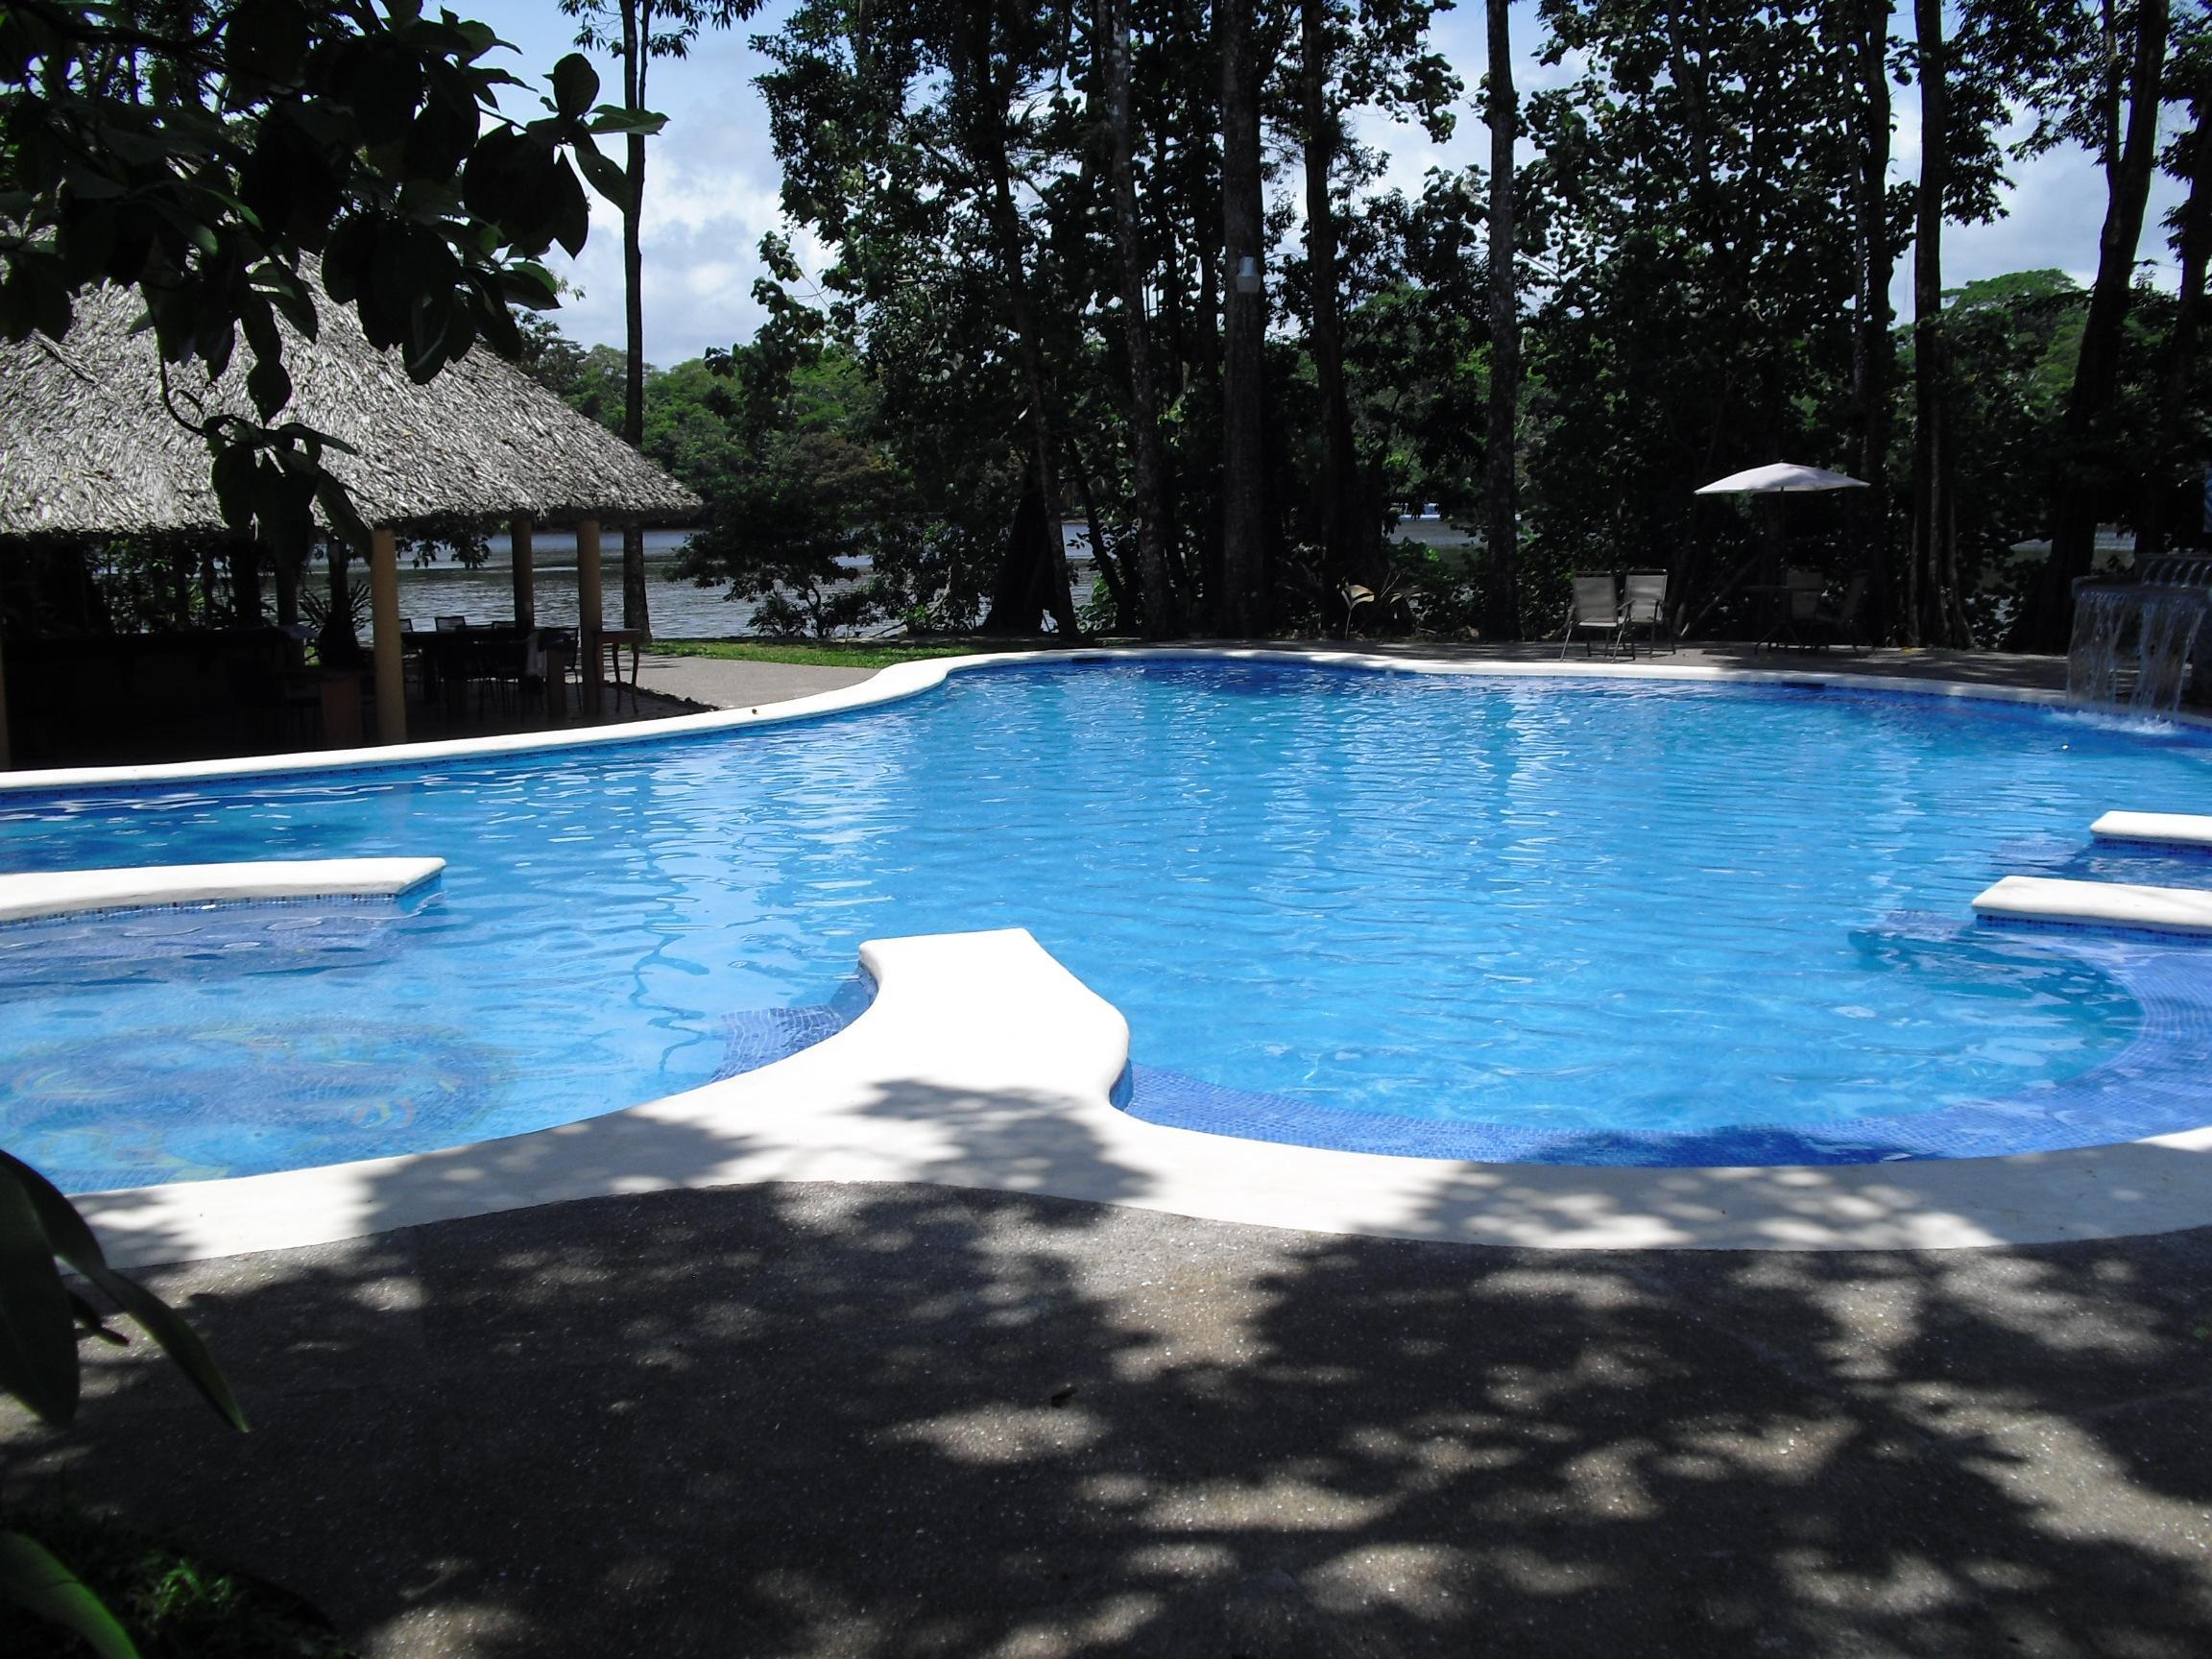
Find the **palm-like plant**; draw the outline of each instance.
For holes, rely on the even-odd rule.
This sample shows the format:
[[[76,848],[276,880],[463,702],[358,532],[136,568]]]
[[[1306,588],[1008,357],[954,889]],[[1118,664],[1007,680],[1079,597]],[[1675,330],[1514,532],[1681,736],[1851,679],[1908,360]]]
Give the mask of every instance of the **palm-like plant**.
[[[0,1151],[0,1389],[12,1394],[47,1424],[65,1425],[74,1419],[81,1398],[80,1340],[87,1336],[116,1344],[128,1340],[108,1324],[115,1315],[127,1316],[151,1336],[228,1424],[243,1432],[248,1423],[228,1382],[203,1341],[180,1315],[139,1284],[109,1266],[94,1234],[68,1198],[29,1166]],[[138,1650],[124,1627],[78,1575],[36,1540],[21,1532],[0,1529],[0,1596],[78,1634],[103,1659],[135,1659]],[[109,1313],[63,1277],[64,1266],[112,1306]]]

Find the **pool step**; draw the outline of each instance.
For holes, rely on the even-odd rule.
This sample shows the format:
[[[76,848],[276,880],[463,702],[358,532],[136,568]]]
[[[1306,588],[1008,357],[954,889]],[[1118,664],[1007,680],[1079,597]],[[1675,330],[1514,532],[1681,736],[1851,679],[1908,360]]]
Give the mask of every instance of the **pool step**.
[[[2212,849],[2212,816],[2128,811],[2108,811],[2092,824],[2092,833],[2101,839],[2128,842],[2144,842]]]
[[[1972,906],[1981,918],[1997,922],[2035,922],[2212,936],[2212,891],[2009,875],[1976,897]]]

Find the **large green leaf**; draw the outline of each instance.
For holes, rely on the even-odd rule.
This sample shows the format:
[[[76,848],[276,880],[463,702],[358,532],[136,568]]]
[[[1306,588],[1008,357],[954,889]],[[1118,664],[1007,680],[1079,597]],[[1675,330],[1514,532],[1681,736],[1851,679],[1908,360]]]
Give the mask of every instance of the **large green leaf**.
[[[627,210],[631,203],[632,193],[629,178],[623,167],[597,150],[588,137],[580,137],[573,148],[574,158],[592,186],[612,204]]]
[[[17,1532],[0,1532],[0,1597],[80,1636],[100,1659],[138,1659],[138,1650],[122,1625],[77,1575],[36,1540]]]
[[[556,63],[551,77],[556,108],[563,115],[573,118],[582,116],[590,109],[597,97],[600,84],[598,75],[587,59],[580,54],[568,54]]]
[[[65,1423],[74,1416],[80,1394],[74,1318],[34,1195],[16,1172],[24,1167],[16,1164],[12,1169],[0,1165],[0,1388],[14,1395],[45,1422]]]
[[[52,1252],[141,1326],[226,1420],[242,1432],[250,1427],[226,1379],[201,1338],[182,1318],[150,1291],[109,1266],[90,1228],[68,1199],[35,1170],[6,1152],[0,1152],[0,1172],[13,1177],[35,1209]],[[67,1319],[65,1298],[61,1310]]]

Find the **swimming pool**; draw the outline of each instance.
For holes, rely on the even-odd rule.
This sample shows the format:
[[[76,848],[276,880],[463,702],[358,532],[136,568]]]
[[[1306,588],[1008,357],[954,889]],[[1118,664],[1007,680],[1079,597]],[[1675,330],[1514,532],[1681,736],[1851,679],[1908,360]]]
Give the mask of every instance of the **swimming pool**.
[[[864,1000],[854,951],[863,938],[1022,926],[1131,1022],[1131,1112],[1167,1123],[1358,1149],[1564,1162],[1856,1162],[2087,1144],[2212,1120],[2193,1060],[2212,1021],[2212,948],[2095,934],[1976,927],[1967,902],[2001,874],[2085,875],[2187,884],[2212,873],[2200,855],[2094,848],[2085,826],[2104,809],[2212,810],[2212,744],[2193,729],[2140,729],[2031,707],[1790,685],[1418,675],[1222,661],[1010,667],[956,675],[926,697],[815,721],[716,735],[338,773],[0,798],[0,869],[421,854],[449,860],[442,889],[417,902],[149,912],[0,927],[0,1141],[78,1189],[233,1173],[455,1143],[555,1124],[697,1086],[833,1029]]]

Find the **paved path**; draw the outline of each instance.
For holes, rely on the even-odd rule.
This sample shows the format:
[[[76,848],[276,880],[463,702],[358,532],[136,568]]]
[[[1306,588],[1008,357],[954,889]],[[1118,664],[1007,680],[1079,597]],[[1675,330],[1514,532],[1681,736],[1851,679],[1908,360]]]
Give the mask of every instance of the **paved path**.
[[[877,670],[864,667],[820,667],[745,661],[674,656],[647,651],[639,661],[638,685],[647,692],[717,709],[747,708],[786,701],[854,685],[871,678]]]
[[[159,1362],[92,1351],[97,1380],[77,1430],[57,1439],[0,1414],[13,1489],[36,1489],[32,1472],[319,1601],[377,1659],[444,1654],[1024,1659],[1087,1654],[1694,1659],[1902,1655],[2181,1659],[2212,1650],[2212,1230],[2128,1241],[1924,1256],[1654,1253],[1575,1257],[1306,1235],[1021,1196],[914,1187],[782,1186],[593,1200],[156,1273],[229,1363],[257,1428],[231,1437]]]

